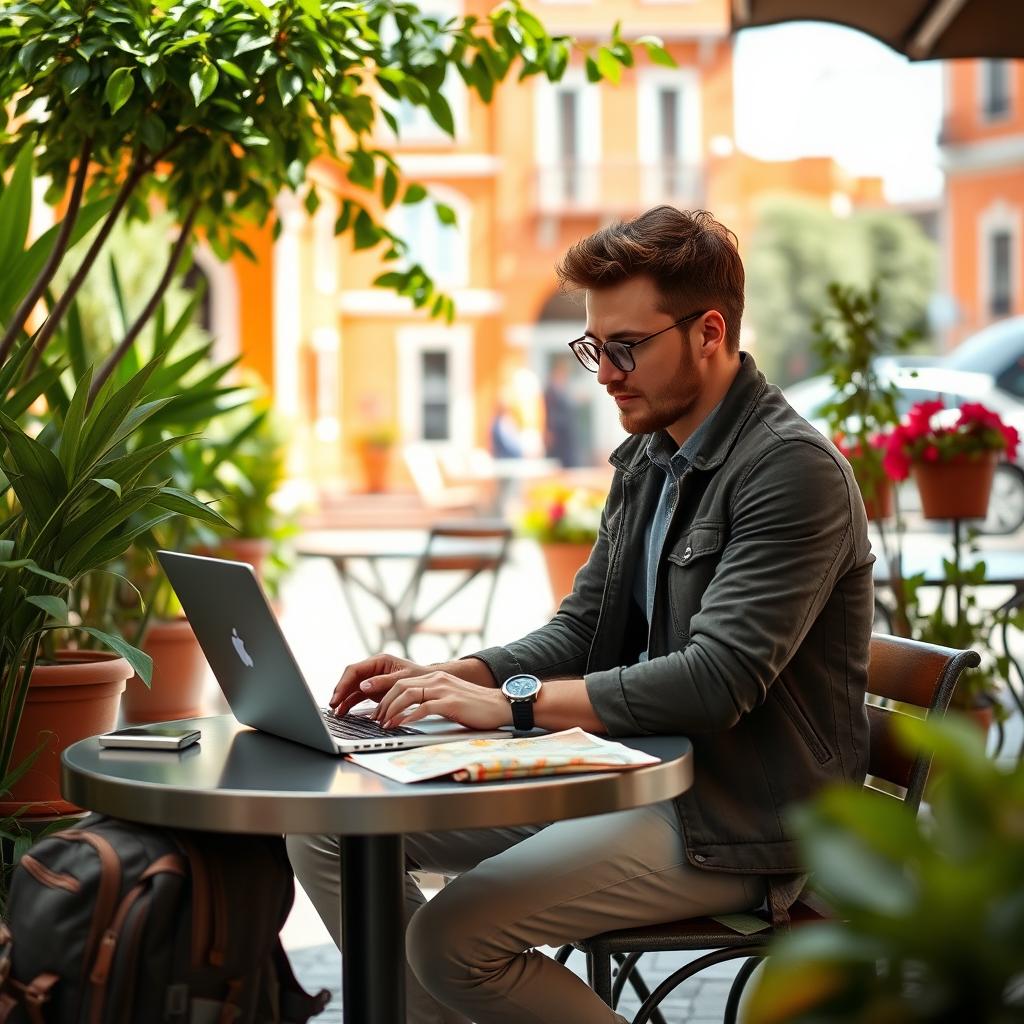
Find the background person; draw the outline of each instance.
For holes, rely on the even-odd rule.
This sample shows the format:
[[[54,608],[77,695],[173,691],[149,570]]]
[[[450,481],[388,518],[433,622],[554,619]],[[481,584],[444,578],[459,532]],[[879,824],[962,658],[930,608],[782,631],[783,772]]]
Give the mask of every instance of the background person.
[[[530,722],[551,730],[576,726],[613,736],[663,733],[688,735],[694,746],[695,785],[678,799],[634,810],[537,826],[408,836],[409,865],[459,875],[427,904],[411,878],[407,879],[408,1020],[417,1024],[594,1024],[624,1022],[569,970],[534,950],[617,928],[767,907],[780,919],[803,883],[797,846],[785,823],[785,810],[836,779],[862,783],[868,754],[864,694],[873,610],[870,550],[863,504],[849,466],[829,442],[797,415],[739,347],[744,275],[734,236],[707,214],[658,207],[630,222],[605,228],[571,248],[557,270],[565,286],[586,290],[587,332],[571,348],[615,402],[629,437],[611,456],[615,474],[593,553],[551,621],[518,641],[445,664],[423,667],[382,653],[345,669],[330,703],[342,714],[366,696],[378,700],[377,720],[397,726],[436,712],[475,729]],[[339,928],[337,842],[333,837],[294,837],[289,847],[297,874],[337,941]],[[510,696],[499,685],[525,673],[544,681],[519,680]]]

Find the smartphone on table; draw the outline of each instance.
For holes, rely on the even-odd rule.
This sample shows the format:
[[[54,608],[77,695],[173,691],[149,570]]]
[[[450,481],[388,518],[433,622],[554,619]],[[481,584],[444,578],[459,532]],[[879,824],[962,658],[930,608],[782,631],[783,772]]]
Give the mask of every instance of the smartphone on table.
[[[171,750],[180,750],[198,741],[202,731],[192,728],[182,727],[172,723],[159,724],[131,727],[103,734],[97,738],[101,746],[109,748]]]

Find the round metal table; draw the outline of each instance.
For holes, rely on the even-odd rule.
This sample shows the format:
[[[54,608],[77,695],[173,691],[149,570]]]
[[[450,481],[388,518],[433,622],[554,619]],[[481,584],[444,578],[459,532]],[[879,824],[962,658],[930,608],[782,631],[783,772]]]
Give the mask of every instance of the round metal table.
[[[343,760],[242,726],[230,714],[183,722],[202,731],[201,742],[180,752],[103,749],[95,738],[74,743],[63,755],[62,791],[65,798],[82,807],[141,823],[223,832],[261,834],[338,834],[341,844],[343,1015],[347,1024],[405,1024],[404,990],[392,967],[404,959],[403,911],[404,833],[516,825],[588,816],[663,801],[684,792],[692,783],[692,751],[686,738],[663,736],[619,740],[662,759],[660,764],[627,771],[472,784],[438,781],[404,786]]]

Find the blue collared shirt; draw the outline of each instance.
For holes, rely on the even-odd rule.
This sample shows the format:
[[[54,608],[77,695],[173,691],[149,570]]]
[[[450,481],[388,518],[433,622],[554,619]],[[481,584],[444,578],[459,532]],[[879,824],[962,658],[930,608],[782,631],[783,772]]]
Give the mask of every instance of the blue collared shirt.
[[[656,581],[664,542],[679,492],[678,482],[699,451],[699,447],[708,426],[719,409],[717,405],[705,418],[683,445],[674,449],[672,438],[663,430],[653,435],[647,447],[648,458],[666,475],[654,514],[648,522],[645,531],[644,548],[636,569],[633,586],[634,598],[646,614],[648,626],[652,620]],[[640,661],[646,661],[648,656],[646,650],[640,654]]]

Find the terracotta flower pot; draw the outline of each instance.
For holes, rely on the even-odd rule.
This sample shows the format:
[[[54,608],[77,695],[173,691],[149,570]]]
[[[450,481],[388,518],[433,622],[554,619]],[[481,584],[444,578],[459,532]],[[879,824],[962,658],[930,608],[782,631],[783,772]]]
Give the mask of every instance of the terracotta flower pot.
[[[271,541],[264,538],[239,538],[226,538],[215,548],[197,548],[195,553],[250,564],[255,571],[258,579],[262,582],[264,577],[264,566],[272,547]]]
[[[367,443],[361,443],[358,447],[358,451],[363,474],[365,488],[368,493],[380,493],[387,490],[390,472],[391,450],[390,446]]]
[[[80,651],[58,651],[58,664],[36,664],[32,672],[28,695],[13,751],[12,768],[24,761],[41,742],[46,742],[31,767],[12,788],[10,799],[0,802],[0,814],[10,814],[27,804],[34,804],[24,813],[26,817],[52,816],[77,812],[79,808],[62,799],[60,789],[60,755],[66,747],[79,740],[111,730],[116,726],[119,700],[133,669],[126,660],[110,652]]]
[[[574,578],[577,572],[588,559],[593,546],[591,542],[544,542],[540,545],[545,560],[552,593],[556,607],[571,591]]]
[[[130,724],[174,720],[195,717],[203,714],[202,697],[208,666],[191,626],[184,617],[175,620],[151,623],[141,647],[154,660],[152,684],[149,688],[135,675],[128,682],[123,704],[124,720]]]
[[[869,495],[861,484],[861,491],[864,502],[867,518],[872,521],[890,518],[894,513],[893,483],[887,478],[883,478],[875,483],[873,492]]]
[[[923,515],[927,519],[981,519],[986,517],[997,457],[995,453],[986,453],[974,459],[959,456],[947,462],[913,462],[911,469],[921,497]]]

